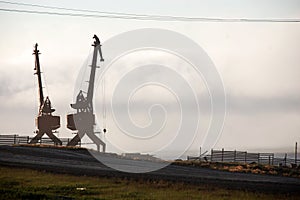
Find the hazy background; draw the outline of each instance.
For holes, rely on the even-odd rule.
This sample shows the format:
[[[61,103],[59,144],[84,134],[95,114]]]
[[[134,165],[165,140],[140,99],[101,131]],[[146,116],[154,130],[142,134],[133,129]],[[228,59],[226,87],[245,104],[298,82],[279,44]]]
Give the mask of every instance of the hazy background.
[[[115,35],[123,32],[140,28],[162,28],[175,31],[185,35],[199,44],[208,54],[217,68],[223,80],[227,97],[227,113],[222,135],[214,148],[220,148],[259,151],[293,151],[293,146],[296,141],[300,142],[300,86],[299,82],[300,72],[300,23],[257,23],[183,22],[171,22],[75,17],[15,13],[0,11],[1,36],[0,41],[0,134],[13,133],[32,136],[35,129],[34,119],[38,109],[37,82],[33,75],[34,61],[32,54],[34,43],[39,43],[41,65],[46,84],[45,93],[49,94],[56,112],[62,119],[62,126],[59,130],[59,137],[72,137],[71,132],[66,129],[65,114],[72,112],[69,105],[73,100],[74,85],[79,71],[91,50],[92,36],[96,33],[104,42]],[[257,0],[241,1],[185,1],[181,0],[163,1],[77,1],[25,1],[31,3],[63,7],[118,12],[195,17],[240,18],[276,18],[283,19],[300,18],[300,2],[296,0],[281,1],[277,0],[261,1]],[[0,8],[13,8],[33,10],[48,10],[21,6],[11,5],[0,3]],[[191,149],[198,150],[201,141],[195,141]]]

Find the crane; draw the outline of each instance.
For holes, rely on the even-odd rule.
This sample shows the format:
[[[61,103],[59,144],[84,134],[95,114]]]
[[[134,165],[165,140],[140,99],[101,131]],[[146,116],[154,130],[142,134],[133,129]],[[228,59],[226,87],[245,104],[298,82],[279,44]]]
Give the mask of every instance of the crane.
[[[102,54],[100,41],[98,37],[94,35],[93,39],[96,39],[92,45],[94,48],[91,68],[90,75],[88,83],[89,83],[86,97],[81,89],[78,94],[76,99],[76,103],[72,104],[71,103],[71,107],[77,111],[75,114],[71,114],[67,115],[67,128],[74,131],[77,130],[75,137],[66,145],[69,146],[76,146],[80,142],[82,137],[86,134],[96,145],[99,152],[102,145],[102,151],[105,152],[106,145],[100,138],[95,135],[94,129],[95,121],[95,117],[93,109],[93,98],[94,90],[95,74],[97,66],[98,51],[100,56],[100,62],[104,61]],[[102,130],[105,134],[106,129]]]
[[[39,143],[38,142],[43,136],[45,134],[57,145],[62,145],[62,144],[61,140],[54,135],[54,130],[58,129],[60,126],[60,117],[58,116],[53,116],[52,113],[56,110],[51,107],[51,102],[48,96],[45,99],[44,97],[40,66],[39,55],[40,53],[38,49],[38,45],[36,42],[34,50],[33,55],[35,55],[35,69],[34,67],[35,73],[33,74],[37,75],[38,79],[39,95],[39,110],[38,115],[36,119],[37,135],[30,141],[30,145],[31,144]]]

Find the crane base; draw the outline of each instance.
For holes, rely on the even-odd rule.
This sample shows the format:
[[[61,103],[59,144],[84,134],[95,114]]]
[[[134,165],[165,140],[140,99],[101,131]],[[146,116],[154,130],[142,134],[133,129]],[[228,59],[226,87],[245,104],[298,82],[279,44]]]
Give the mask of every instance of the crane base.
[[[33,138],[32,139],[29,143],[30,144],[34,144],[38,143],[39,139],[40,141],[44,134],[45,134],[53,141],[55,145],[62,145],[62,143],[60,139],[55,136],[52,132],[53,131],[38,131],[38,134]]]

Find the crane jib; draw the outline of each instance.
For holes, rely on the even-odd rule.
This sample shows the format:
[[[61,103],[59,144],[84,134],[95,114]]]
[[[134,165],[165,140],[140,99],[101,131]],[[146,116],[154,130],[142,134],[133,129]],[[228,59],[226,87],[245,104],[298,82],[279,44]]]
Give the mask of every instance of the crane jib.
[[[33,69],[37,71],[35,73],[38,77],[39,94],[40,105],[39,106],[39,111],[40,111],[44,103],[44,99],[43,88],[41,76],[40,66],[39,55],[40,54],[38,48],[37,50],[38,45],[36,42],[34,52],[33,54],[35,55],[35,69]]]

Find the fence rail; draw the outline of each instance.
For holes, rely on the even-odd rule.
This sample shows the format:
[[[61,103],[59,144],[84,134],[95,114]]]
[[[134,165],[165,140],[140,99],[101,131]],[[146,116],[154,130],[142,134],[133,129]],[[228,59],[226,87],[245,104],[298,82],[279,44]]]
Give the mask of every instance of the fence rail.
[[[246,151],[224,151],[224,149],[220,150],[211,150],[211,161],[222,162],[242,162],[249,163],[254,162],[258,163],[271,164],[273,165],[274,158],[274,154],[272,153],[249,153]]]
[[[34,137],[24,136],[20,136],[16,134],[12,134],[14,135],[0,135],[0,145],[7,145],[24,144],[29,144],[31,140]],[[40,144],[51,144],[55,145],[55,143],[49,138],[42,138],[37,142]],[[58,138],[62,141],[62,145],[67,145],[71,138]],[[82,143],[79,143],[79,147],[81,144]]]
[[[220,150],[214,150],[212,149],[209,155],[203,155],[196,157],[188,156],[187,159],[190,160],[200,160],[215,162],[229,162],[250,163],[254,162],[260,164],[278,165],[282,165],[286,166],[288,164],[300,164],[300,160],[298,159],[291,159],[286,156],[283,158],[276,158],[274,157],[274,153],[250,153],[246,151],[225,151],[224,149]]]
[[[28,144],[30,140],[29,136],[19,136],[15,134],[16,135],[0,135],[0,145],[4,145],[17,144]]]

